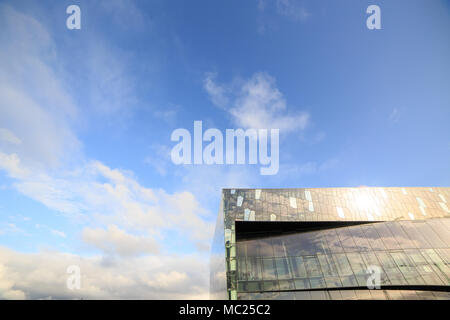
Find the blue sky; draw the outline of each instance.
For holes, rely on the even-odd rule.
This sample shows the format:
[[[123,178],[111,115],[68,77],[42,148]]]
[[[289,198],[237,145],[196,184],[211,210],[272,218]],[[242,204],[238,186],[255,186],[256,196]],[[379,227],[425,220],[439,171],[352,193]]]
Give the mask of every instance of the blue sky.
[[[312,1],[276,0],[242,1],[3,1],[0,7],[0,164],[0,276],[0,298],[68,298],[75,297],[138,298],[208,298],[208,252],[222,187],[241,187],[448,186],[450,179],[450,3],[446,1]],[[280,170],[275,176],[261,176],[256,165],[174,165],[170,160],[171,134],[177,127],[193,131],[194,120],[201,120],[205,129],[247,128],[250,122],[266,129],[276,123],[280,130]],[[65,285],[67,265],[81,265],[84,284],[79,292],[69,291]],[[65,9],[73,3],[81,6],[81,30],[67,30]],[[366,8],[372,4],[380,5],[382,30],[368,30]]]

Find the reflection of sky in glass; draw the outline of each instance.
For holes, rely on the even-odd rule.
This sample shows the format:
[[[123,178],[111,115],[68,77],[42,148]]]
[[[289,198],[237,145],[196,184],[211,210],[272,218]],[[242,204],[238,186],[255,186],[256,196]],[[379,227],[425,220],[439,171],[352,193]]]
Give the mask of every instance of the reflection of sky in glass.
[[[280,283],[280,290],[291,290],[291,286],[297,290],[312,288],[326,288],[366,286],[367,276],[367,268],[372,265],[380,266],[382,271],[381,280],[382,285],[450,285],[450,271],[448,267],[450,260],[450,247],[442,241],[437,242],[429,241],[425,250],[422,242],[411,241],[405,230],[412,236],[417,232],[424,232],[422,236],[440,240],[440,233],[431,227],[427,222],[413,223],[401,222],[388,222],[359,226],[353,226],[277,236],[276,237],[238,241],[238,282],[271,280],[270,287],[274,286],[273,281],[289,280],[293,281]],[[240,285],[241,292],[260,287]],[[432,222],[445,226],[443,218]],[[436,248],[430,244],[440,244]],[[253,270],[263,270],[257,273]]]

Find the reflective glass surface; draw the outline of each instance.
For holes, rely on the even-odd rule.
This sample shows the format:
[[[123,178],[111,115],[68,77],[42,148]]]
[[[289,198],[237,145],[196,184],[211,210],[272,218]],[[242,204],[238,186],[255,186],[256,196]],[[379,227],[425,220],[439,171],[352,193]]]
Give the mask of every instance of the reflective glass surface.
[[[437,296],[425,292],[421,295],[410,293],[419,291],[409,290],[404,294],[397,290],[390,290],[390,295],[367,289],[370,267],[375,266],[379,268],[381,286],[414,286],[450,286],[450,214],[448,203],[450,199],[450,188],[323,188],[315,189],[224,189],[213,248],[217,260],[211,259],[211,297],[235,299],[250,297],[278,297],[290,299],[301,297],[312,299],[326,298],[335,299],[374,299],[416,297],[430,298]],[[328,227],[316,230],[266,236],[260,233],[257,238],[236,240],[236,221],[242,221],[249,224],[253,222],[331,222]],[[332,226],[336,222],[347,224]],[[309,290],[306,294],[297,290]],[[213,291],[221,293],[214,296]],[[221,254],[225,259],[218,259]],[[357,221],[358,225],[350,224]],[[295,294],[288,291],[296,290]]]

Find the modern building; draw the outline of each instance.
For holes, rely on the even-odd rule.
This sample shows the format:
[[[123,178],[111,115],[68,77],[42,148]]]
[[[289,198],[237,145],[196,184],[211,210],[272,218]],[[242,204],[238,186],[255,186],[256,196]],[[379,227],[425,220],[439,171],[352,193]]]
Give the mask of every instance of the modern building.
[[[211,257],[210,294],[212,299],[415,299],[450,299],[450,188],[396,188],[361,187],[353,188],[271,189],[223,189]]]

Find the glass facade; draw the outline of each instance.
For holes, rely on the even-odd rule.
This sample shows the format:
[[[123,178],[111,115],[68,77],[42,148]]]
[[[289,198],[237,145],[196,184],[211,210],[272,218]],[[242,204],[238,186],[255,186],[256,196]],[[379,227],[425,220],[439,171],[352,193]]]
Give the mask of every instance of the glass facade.
[[[211,298],[248,299],[356,299],[440,299],[448,297],[446,293],[450,287],[450,212],[446,204],[450,196],[450,188],[331,188],[327,189],[294,189],[260,190],[256,189],[223,190],[211,262]],[[374,269],[378,271],[381,290],[368,290]]]

